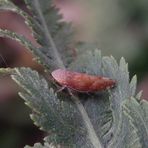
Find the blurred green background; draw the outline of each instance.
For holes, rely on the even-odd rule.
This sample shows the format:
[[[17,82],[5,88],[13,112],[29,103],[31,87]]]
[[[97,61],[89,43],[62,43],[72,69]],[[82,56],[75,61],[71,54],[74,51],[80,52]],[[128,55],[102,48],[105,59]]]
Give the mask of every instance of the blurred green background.
[[[72,22],[76,32],[75,40],[80,41],[85,41],[96,44],[99,49],[101,50],[103,55],[112,55],[119,60],[123,55],[129,64],[130,77],[137,73],[138,79],[138,90],[144,90],[143,94],[143,98],[148,99],[148,29],[148,0],[112,0],[108,1],[102,0],[74,0],[76,1],[68,0],[54,0],[55,5],[60,9],[60,11],[63,15],[63,19],[68,22]],[[30,110],[24,105],[24,101],[18,97],[17,92],[19,88],[10,80],[9,76],[0,76],[0,148],[22,148],[26,144],[32,145],[36,142],[41,141],[41,140],[45,134],[35,127],[29,117]],[[13,41],[8,39],[0,38],[0,67],[9,67],[28,66],[39,71],[43,71],[42,70],[41,66],[36,63],[32,61],[32,55],[24,48],[20,45]],[[31,34],[29,28],[24,24],[24,20],[19,16],[13,13],[9,12],[0,12],[0,28],[7,29],[11,30],[24,35],[33,42],[35,46],[38,46]],[[14,0],[15,4],[16,4],[24,10],[28,11],[25,6],[23,1]]]

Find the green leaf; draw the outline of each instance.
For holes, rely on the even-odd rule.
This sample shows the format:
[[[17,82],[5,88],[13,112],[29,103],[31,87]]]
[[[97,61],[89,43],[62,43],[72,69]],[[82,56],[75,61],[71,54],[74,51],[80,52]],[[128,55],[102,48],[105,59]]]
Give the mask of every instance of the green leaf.
[[[136,87],[136,80],[137,79],[133,78],[131,83],[129,83],[129,75],[127,63],[125,62],[124,58],[121,58],[119,66],[118,65],[116,61],[113,57],[109,58],[110,57],[104,57],[103,59],[104,75],[109,76],[117,81],[117,85],[116,88],[112,93],[110,97],[111,107],[113,115],[113,122],[112,129],[109,131],[114,134],[113,138],[115,138],[115,139],[119,137],[119,134],[121,130],[121,123],[123,119],[122,114],[122,107],[124,100],[130,99],[130,98],[136,94],[134,94]]]
[[[128,117],[124,111],[123,111],[121,115],[121,118],[118,124],[119,124],[118,127],[117,131],[115,131],[115,133],[111,141],[109,142],[108,147],[111,148],[143,148],[141,143],[139,137],[137,129],[133,123],[131,118],[129,116]]]
[[[126,115],[130,118],[131,118],[132,123],[133,123],[137,130],[137,133],[140,139],[141,145],[142,143],[142,148],[144,148],[148,147],[148,102],[145,100],[138,100],[140,101],[136,100],[138,99],[132,98],[126,101],[125,102],[123,106],[124,111]]]
[[[128,118],[123,115],[122,106],[124,101],[129,99],[133,94],[134,83],[132,81],[132,88],[130,83],[128,82],[129,78],[125,61],[122,59],[119,66],[113,58],[106,57],[102,59],[101,56],[100,51],[94,50],[95,51],[90,51],[80,57],[72,64],[70,68],[77,69],[82,69],[80,68],[89,58],[89,64],[86,64],[82,72],[89,72],[89,74],[102,75],[115,79],[116,74],[117,86],[115,89],[108,91],[100,92],[93,94],[89,95],[85,94],[78,94],[78,96],[73,96],[68,95],[62,101],[62,97],[58,96],[54,93],[53,89],[49,89],[46,81],[40,76],[36,72],[26,68],[16,69],[16,74],[11,77],[26,91],[19,94],[26,102],[29,107],[33,109],[33,113],[31,117],[40,128],[46,131],[50,131],[52,134],[48,138],[48,142],[57,144],[72,145],[79,147],[83,145],[85,148],[104,147],[112,147],[122,145],[124,141],[128,147],[130,145],[140,147],[140,144],[138,140],[138,136],[136,132],[136,127],[128,121]],[[81,64],[77,65],[77,64],[80,59],[82,60]],[[134,141],[129,140],[129,137],[133,137]],[[126,85],[130,89],[124,88]],[[99,144],[94,144],[97,140]],[[95,69],[96,64],[98,68]],[[122,77],[125,81],[121,80]],[[122,83],[127,83],[123,85]],[[113,64],[112,66],[109,64]]]
[[[47,143],[49,142],[45,142],[43,146],[41,143],[35,143],[34,146],[26,146],[23,148],[63,148],[59,146],[55,146],[52,144]]]
[[[37,50],[39,50],[41,54],[36,54],[36,50],[35,49],[35,54],[41,61],[43,65],[42,57],[46,57],[45,58],[46,67],[51,71],[58,68],[63,68],[69,64],[74,58],[74,41],[72,38],[73,30],[70,24],[65,23],[63,22],[59,22],[59,18],[60,20],[62,18],[60,14],[58,13],[58,9],[55,8],[52,3],[52,0],[46,0],[40,1],[36,0],[28,1],[26,0],[26,3],[29,8],[33,14],[33,17],[25,12],[23,11],[12,3],[11,1],[7,0],[4,0],[0,1],[0,10],[9,10],[14,12],[20,15],[24,18],[25,22],[31,30],[34,36],[37,41],[42,47]],[[49,66],[50,64],[51,62],[51,66]]]
[[[133,77],[131,81],[130,84],[131,95],[134,96],[136,92],[137,80],[137,76],[136,75],[134,76]]]
[[[40,61],[51,71],[58,68],[67,68],[74,71],[82,72],[94,75],[105,76],[115,80],[117,83],[115,88],[110,90],[93,93],[92,94],[73,92],[69,89],[67,91],[56,94],[54,89],[50,87],[54,85],[47,81],[35,71],[28,68],[16,68],[11,74],[13,79],[17,84],[25,90],[20,92],[20,96],[24,99],[26,104],[33,110],[31,117],[36,125],[41,129],[50,133],[44,145],[39,144],[35,144],[34,147],[52,147],[49,143],[58,144],[70,147],[83,148],[138,148],[147,147],[147,114],[148,116],[147,107],[147,103],[141,101],[141,93],[135,96],[136,86],[137,80],[135,75],[129,83],[129,77],[128,66],[124,58],[121,58],[119,65],[113,57],[101,57],[101,53],[97,49],[92,51],[86,51],[85,54],[79,54],[72,62],[73,56],[72,49],[74,43],[71,38],[72,34],[72,30],[70,25],[59,21],[62,16],[58,14],[58,10],[54,8],[51,0],[45,0],[41,1],[37,0],[25,0],[26,3],[32,14],[30,15],[26,13],[7,0],[0,0],[0,10],[10,10],[18,14],[20,14],[31,29],[37,41],[42,47],[38,48],[34,47],[31,42],[22,36],[7,30],[0,30],[0,37],[7,37],[15,40],[19,42],[28,49],[31,50],[36,57]],[[9,71],[1,70],[1,74],[9,73]],[[135,97],[137,100],[130,98]]]
[[[42,0],[44,1],[35,0],[29,1],[31,0],[25,0],[26,4],[33,14],[34,23],[33,21],[32,26],[32,27],[34,31],[34,35],[38,42],[43,47],[42,52],[47,56],[52,59],[54,60],[57,65],[57,67],[63,68],[73,59],[73,55],[74,41],[72,38],[73,31],[72,30],[71,25],[63,22],[59,22],[60,19],[62,19],[62,16],[59,14],[58,9],[55,8],[52,3],[52,0]]]
[[[78,142],[84,142],[85,140],[90,147],[90,143],[91,144],[87,136],[86,130],[83,122],[79,112],[76,108],[76,105],[72,102],[70,101],[70,97],[65,99],[67,99],[67,101],[63,101],[58,99],[58,98],[54,93],[53,89],[49,89],[47,85],[47,82],[37,74],[37,72],[24,68],[20,68],[22,69],[15,69],[17,74],[13,75],[12,74],[13,81],[14,80],[23,88],[24,88],[25,92],[21,92],[20,95],[22,98],[26,100],[26,104],[33,109],[34,113],[30,116],[35,122],[36,125],[40,126],[42,130],[49,131],[53,131],[51,132],[56,134],[55,135],[51,135],[50,141],[56,143],[56,144],[60,143],[64,143],[66,145],[78,145],[82,144]],[[76,140],[80,138],[82,140]]]
[[[97,49],[96,49],[92,51],[91,50],[87,51],[84,53],[78,56],[73,63],[70,64],[68,68],[71,70],[75,71],[82,72],[89,74],[97,75],[103,73],[101,72],[102,70],[102,64],[101,51],[100,51]]]
[[[136,96],[135,98],[138,100],[141,100],[142,95],[143,91],[141,90]]]
[[[125,120],[125,117],[123,117],[122,107],[124,100],[126,100],[135,95],[136,86],[136,82],[137,82],[136,76],[135,75],[129,84],[129,74],[127,65],[124,59],[122,58],[121,58],[119,66],[118,65],[116,61],[113,57],[103,57],[103,59],[101,59],[101,55],[99,51],[97,50],[93,50],[95,51],[88,51],[85,56],[84,54],[77,59],[72,65],[71,63],[70,69],[74,70],[75,71],[80,71],[85,72],[90,74],[106,76],[113,79],[117,81],[117,85],[115,89],[111,91],[110,98],[111,108],[108,106],[112,111],[112,113],[111,117],[114,119],[110,121],[111,124],[106,131],[107,131],[105,135],[104,139],[106,139],[105,143],[106,145],[114,147],[114,144],[118,144],[117,143],[117,141],[122,145],[119,141],[123,141],[130,145],[130,141],[126,141],[129,139],[125,139],[124,136],[129,137],[126,135],[131,135],[129,136],[134,137],[134,135],[138,138],[135,133],[135,129],[136,129],[134,126],[127,122],[128,119]],[[128,123],[129,125],[129,131],[125,128]],[[107,145],[107,137],[110,137],[109,141],[110,141]],[[107,123],[107,118],[103,121]],[[100,106],[102,106],[101,102],[98,108],[100,108]],[[133,143],[138,146],[141,144],[139,144]],[[122,134],[121,135],[121,136],[118,135]],[[129,133],[130,130],[130,134]]]
[[[9,68],[0,68],[0,76],[13,74],[14,70],[15,69]]]
[[[30,28],[33,33],[33,31],[32,27],[33,21],[34,21],[30,15],[29,15],[24,11],[23,11],[14,4],[10,1],[12,0],[0,0],[0,11],[11,11],[19,15],[23,18],[25,22]]]
[[[50,67],[55,67],[55,64],[43,54],[42,53],[40,50],[40,48],[35,47],[30,41],[23,36],[16,33],[8,30],[4,30],[0,29],[0,37],[9,38],[16,41],[22,45],[27,49],[32,52],[36,60],[40,63],[42,63],[45,67],[52,68]]]

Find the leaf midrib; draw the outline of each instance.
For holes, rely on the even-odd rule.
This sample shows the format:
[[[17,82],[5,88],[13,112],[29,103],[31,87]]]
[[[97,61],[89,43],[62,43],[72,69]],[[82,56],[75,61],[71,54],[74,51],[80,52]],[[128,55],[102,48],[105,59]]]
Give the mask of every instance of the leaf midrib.
[[[81,103],[78,98],[73,95],[73,100],[74,102],[77,106],[80,112],[85,124],[86,128],[88,132],[89,139],[90,139],[94,147],[95,148],[102,148],[101,142],[100,142],[99,138],[98,138],[96,133],[90,120],[86,111],[84,107]],[[40,5],[39,0],[33,0],[35,8],[38,13],[40,20],[44,28],[44,33],[47,39],[50,43],[49,46],[51,46],[55,57],[57,61],[59,68],[63,68],[65,69],[64,63],[63,62],[58,52],[58,50],[54,41],[51,35],[50,31],[47,26],[48,26],[45,20],[42,12],[41,9]]]
[[[44,33],[46,38],[47,38],[47,41],[51,42],[49,43],[51,44],[47,43],[49,46],[50,47],[51,46],[56,60],[57,60],[59,68],[61,68],[65,69],[64,63],[63,62],[58,52],[58,50],[54,41],[51,35],[50,31],[47,26],[48,26],[44,18],[40,5],[39,0],[33,0],[35,8],[36,8],[36,12],[37,11],[41,22],[44,29]]]

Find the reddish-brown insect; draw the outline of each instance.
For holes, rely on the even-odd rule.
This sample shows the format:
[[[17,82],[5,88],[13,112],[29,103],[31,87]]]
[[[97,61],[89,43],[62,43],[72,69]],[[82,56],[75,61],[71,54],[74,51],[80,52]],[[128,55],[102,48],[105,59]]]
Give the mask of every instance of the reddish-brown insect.
[[[90,75],[83,73],[74,72],[66,70],[60,69],[56,69],[58,70],[55,70],[51,73],[53,77],[58,83],[64,87],[70,88],[81,92],[92,92],[104,90],[111,87],[115,86],[116,81],[108,78],[107,77],[103,77],[99,76]]]

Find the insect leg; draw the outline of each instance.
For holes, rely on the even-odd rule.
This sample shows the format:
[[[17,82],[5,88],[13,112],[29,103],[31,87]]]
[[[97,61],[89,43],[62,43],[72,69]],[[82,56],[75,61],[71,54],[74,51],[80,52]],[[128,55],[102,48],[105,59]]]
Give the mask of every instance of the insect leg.
[[[66,88],[68,87],[65,86],[63,86],[58,90],[55,92],[58,93],[62,91]]]

